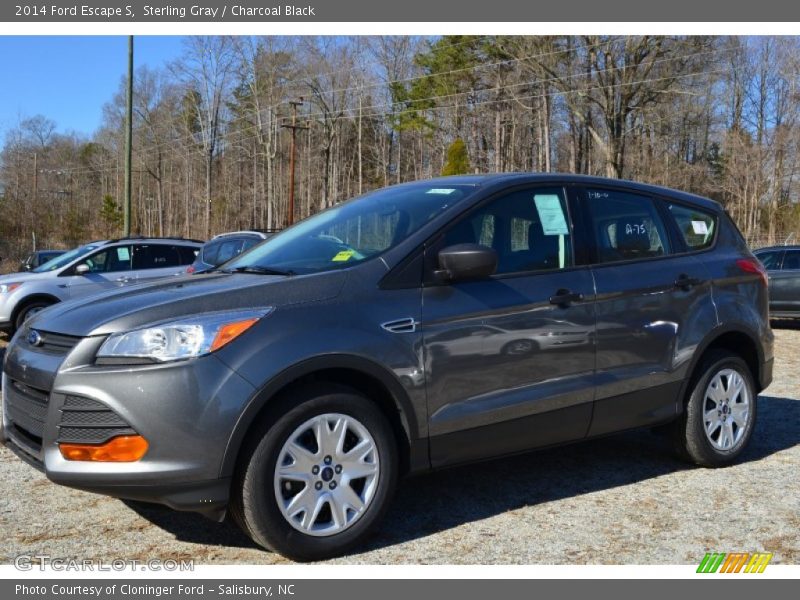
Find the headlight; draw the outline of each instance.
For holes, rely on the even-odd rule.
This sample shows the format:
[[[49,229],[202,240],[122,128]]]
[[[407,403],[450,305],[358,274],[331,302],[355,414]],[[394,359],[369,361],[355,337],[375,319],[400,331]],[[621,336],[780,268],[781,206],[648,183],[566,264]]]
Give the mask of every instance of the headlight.
[[[13,291],[22,285],[22,282],[15,282],[11,283],[4,283],[0,284],[0,293],[9,293]]]
[[[108,337],[97,353],[97,358],[128,358],[149,359],[156,362],[164,362],[197,357],[218,350],[243,333],[272,311],[272,307],[266,308],[200,315],[182,320],[169,322],[138,330],[114,334]]]

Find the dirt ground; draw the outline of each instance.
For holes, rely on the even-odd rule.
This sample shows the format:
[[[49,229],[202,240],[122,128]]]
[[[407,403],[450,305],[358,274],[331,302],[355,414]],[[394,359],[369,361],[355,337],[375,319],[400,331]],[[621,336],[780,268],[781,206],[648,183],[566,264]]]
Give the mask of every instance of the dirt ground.
[[[642,431],[409,479],[402,486],[386,519],[360,552],[330,562],[378,564],[561,564],[565,563],[660,564],[698,563],[706,551],[773,551],[773,563],[800,563],[800,325],[775,324],[777,357],[774,383],[759,397],[757,426],[748,449],[739,464],[719,470],[691,468],[673,458],[664,438]],[[197,564],[264,564],[289,562],[279,556],[258,549],[230,523],[217,524],[202,517],[142,503],[126,502],[57,486],[0,447],[0,540],[0,562],[9,562],[21,554],[43,554],[66,559],[194,559]]]

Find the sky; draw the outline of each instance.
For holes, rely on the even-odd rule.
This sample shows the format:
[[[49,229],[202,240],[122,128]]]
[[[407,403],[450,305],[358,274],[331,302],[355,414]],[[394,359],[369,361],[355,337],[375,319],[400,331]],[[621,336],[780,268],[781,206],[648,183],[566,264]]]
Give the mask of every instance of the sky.
[[[0,141],[6,132],[25,118],[41,114],[54,121],[58,132],[64,133],[73,131],[90,136],[101,124],[103,105],[112,99],[127,71],[128,36],[0,36]],[[164,66],[179,56],[182,51],[182,38],[166,36],[136,36],[134,42],[134,68],[144,65],[153,68]]]

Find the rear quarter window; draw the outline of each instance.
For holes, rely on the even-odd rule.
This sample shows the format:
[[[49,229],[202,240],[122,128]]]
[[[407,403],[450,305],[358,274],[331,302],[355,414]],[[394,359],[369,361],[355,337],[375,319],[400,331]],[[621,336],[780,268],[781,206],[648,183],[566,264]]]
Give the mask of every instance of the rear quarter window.
[[[692,207],[669,203],[668,209],[688,249],[692,251],[709,248],[713,243],[717,225],[717,217],[710,212]]]

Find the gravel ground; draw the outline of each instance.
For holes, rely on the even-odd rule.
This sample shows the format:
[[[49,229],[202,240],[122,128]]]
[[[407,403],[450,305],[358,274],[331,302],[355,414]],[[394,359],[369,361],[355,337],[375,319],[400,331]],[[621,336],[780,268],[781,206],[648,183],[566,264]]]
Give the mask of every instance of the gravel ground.
[[[800,326],[777,324],[775,382],[760,396],[758,423],[749,447],[739,465],[717,470],[690,468],[671,457],[665,440],[648,432],[638,432],[415,478],[403,484],[387,518],[361,552],[331,562],[377,564],[658,564],[697,564],[706,551],[773,551],[773,563],[800,563],[800,341]],[[0,447],[0,480],[5,491],[0,498],[0,562],[10,562],[16,555],[45,553],[52,557],[78,559],[194,559],[199,564],[265,564],[290,562],[279,556],[259,550],[230,523],[218,524],[194,515],[142,503],[127,502],[59,487]]]

